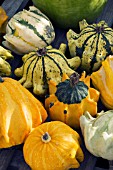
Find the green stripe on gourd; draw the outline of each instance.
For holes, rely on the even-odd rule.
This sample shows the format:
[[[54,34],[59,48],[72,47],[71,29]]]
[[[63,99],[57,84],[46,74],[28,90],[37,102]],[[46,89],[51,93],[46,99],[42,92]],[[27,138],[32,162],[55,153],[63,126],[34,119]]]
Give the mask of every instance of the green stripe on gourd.
[[[81,64],[80,68],[83,70],[85,70],[88,72],[90,72],[98,70],[101,65],[102,61],[109,55],[113,54],[113,29],[108,27],[108,26],[104,21],[100,21],[100,22],[96,24],[88,25],[86,21],[84,20],[80,22],[80,34],[76,34],[74,31],[70,30],[67,32],[67,36],[70,54],[72,57],[79,56],[81,60]]]
[[[43,35],[40,35],[40,34],[34,26],[29,23],[27,22],[29,21],[21,20],[15,20],[18,22],[22,25],[27,27],[35,33],[33,34],[35,34],[41,39],[43,40],[41,41],[44,41],[46,45],[49,45]]]
[[[49,47],[41,49],[40,49],[36,52],[32,52],[23,56],[22,61],[23,59],[23,63],[22,67],[18,68],[15,70],[15,74],[20,77],[22,77],[19,81],[24,87],[28,88],[33,87],[33,92],[38,95],[43,95],[47,92],[48,88],[48,81],[51,79],[57,83],[61,82],[63,74],[65,73],[66,74],[69,76],[76,71],[74,71],[72,68],[74,63],[75,65],[73,66],[77,69],[80,64],[80,60],[79,58],[67,59],[63,53],[62,54],[62,50],[55,49],[50,46]],[[66,47],[66,46],[64,43],[63,45]]]
[[[50,52],[49,50],[48,53],[48,54],[52,54],[57,55],[55,54],[60,55],[60,58],[61,56],[63,60],[64,59],[66,63],[69,67],[71,67],[68,62],[66,58],[65,59],[64,55],[57,53],[59,52],[54,51]]]
[[[28,11],[24,9],[13,16],[9,21],[6,28],[6,34],[3,38],[7,41],[3,41],[3,45],[16,53],[21,54],[25,54],[33,51],[37,51],[37,49],[43,48],[49,45],[53,41],[55,37],[55,33],[54,28],[50,20],[35,7],[31,6],[29,11]],[[35,11],[35,13],[33,12],[31,11]]]
[[[42,13],[41,13],[37,10],[31,10],[29,11],[35,14],[48,20],[50,20]]]

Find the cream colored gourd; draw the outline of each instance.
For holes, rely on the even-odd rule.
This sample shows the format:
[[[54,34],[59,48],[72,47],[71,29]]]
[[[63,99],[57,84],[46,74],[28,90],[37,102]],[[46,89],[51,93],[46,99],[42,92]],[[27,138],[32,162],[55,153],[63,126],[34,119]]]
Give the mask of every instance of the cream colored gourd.
[[[105,159],[112,160],[113,160],[113,110],[109,110],[105,112],[100,112],[96,118],[93,118],[87,111],[85,114],[80,117],[80,124],[86,147],[89,151],[90,152],[94,155],[98,157],[101,157]]]
[[[55,36],[55,32],[52,24],[50,20],[39,10],[35,7],[30,5],[29,10],[22,9],[24,10],[15,14],[9,21],[6,28],[6,33],[4,37],[5,41],[3,41],[3,45],[16,53],[21,54],[25,54],[35,50],[37,48],[42,48],[49,45],[54,40]]]

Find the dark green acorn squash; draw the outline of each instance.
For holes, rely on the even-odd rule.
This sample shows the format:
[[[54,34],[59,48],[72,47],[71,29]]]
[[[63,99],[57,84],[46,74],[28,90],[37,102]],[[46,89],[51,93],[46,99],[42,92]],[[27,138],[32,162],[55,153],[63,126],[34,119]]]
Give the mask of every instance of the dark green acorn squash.
[[[70,77],[70,79],[66,79],[66,80],[62,82],[57,85],[57,89],[55,94],[59,101],[64,103],[65,104],[69,104],[80,103],[88,94],[88,87],[83,81],[79,81],[79,74],[75,72],[76,73],[73,73]]]
[[[72,57],[77,56],[77,57],[79,56],[81,60],[81,69],[86,71],[89,72],[95,71],[98,70],[101,65],[102,61],[105,60],[108,55],[113,54],[113,29],[109,27],[108,27],[107,23],[104,22],[106,21],[100,21],[99,23],[95,24],[95,23],[90,25],[89,26],[85,19],[80,22],[80,31],[82,31],[78,34],[77,34],[72,30],[71,29],[67,32],[67,36],[69,48],[70,53]]]

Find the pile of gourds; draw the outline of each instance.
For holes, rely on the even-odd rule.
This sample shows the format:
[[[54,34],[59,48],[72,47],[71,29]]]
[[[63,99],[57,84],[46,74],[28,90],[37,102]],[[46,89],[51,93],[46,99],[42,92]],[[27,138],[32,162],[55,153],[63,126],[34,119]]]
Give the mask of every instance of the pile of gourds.
[[[28,10],[23,10],[14,15],[8,22],[5,29],[4,41],[0,47],[0,75],[2,76],[0,79],[0,104],[1,108],[0,115],[0,148],[5,148],[21,144],[23,143],[23,151],[25,162],[34,170],[43,169],[50,170],[67,170],[71,168],[78,168],[84,159],[84,154],[81,147],[81,138],[76,130],[81,129],[84,139],[86,148],[93,154],[98,157],[102,157],[109,160],[113,160],[113,153],[112,149],[113,143],[112,141],[113,137],[112,127],[113,113],[113,72],[113,30],[103,21],[88,25],[85,19],[80,22],[80,33],[78,34],[70,29],[66,34],[68,45],[62,43],[58,49],[52,47],[52,42],[55,41],[55,30],[49,18],[38,9],[33,6]],[[12,69],[10,63],[5,60],[12,58],[13,60],[17,57],[22,57],[23,66],[15,69],[14,72],[15,76],[20,77],[19,80],[11,78]],[[108,111],[99,113],[98,102],[99,98]],[[67,48],[69,49],[70,55],[70,60],[66,55]],[[51,122],[45,122],[49,116],[50,118]],[[39,97],[43,99],[45,100],[39,100]],[[31,94],[30,88],[33,90]]]

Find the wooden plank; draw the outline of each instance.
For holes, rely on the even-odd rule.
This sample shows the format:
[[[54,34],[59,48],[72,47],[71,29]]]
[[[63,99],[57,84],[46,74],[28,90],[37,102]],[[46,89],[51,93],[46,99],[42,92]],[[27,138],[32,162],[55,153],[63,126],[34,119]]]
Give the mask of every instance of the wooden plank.
[[[16,149],[15,148],[14,146],[13,148],[5,149],[1,149],[0,152],[0,170],[6,170],[10,163],[10,162],[12,159]]]
[[[106,170],[108,169],[98,168],[100,167],[95,167],[94,170]]]
[[[21,150],[17,150],[15,153],[13,158],[11,162],[8,170],[12,169],[10,168],[15,168],[15,167],[19,169],[17,170],[31,170],[29,166],[28,166],[24,160],[22,149]]]
[[[96,22],[98,22],[102,20],[105,20],[110,27],[112,27],[113,23],[113,0],[108,0],[108,1],[105,7],[100,15],[96,20]]]
[[[18,11],[20,11],[18,10],[24,8],[27,4],[29,0],[24,0],[26,1],[22,0],[15,0],[17,1],[13,0],[4,0],[4,3],[3,1],[2,6],[5,10],[10,20],[10,18]]]

